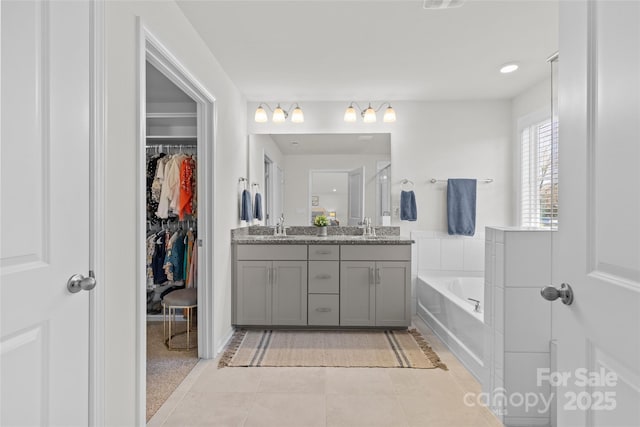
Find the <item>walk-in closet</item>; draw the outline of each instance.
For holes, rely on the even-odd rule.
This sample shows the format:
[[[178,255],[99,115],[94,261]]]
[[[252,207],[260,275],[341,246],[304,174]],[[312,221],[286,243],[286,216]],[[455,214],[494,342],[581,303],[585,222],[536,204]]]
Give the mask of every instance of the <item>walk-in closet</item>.
[[[146,268],[147,326],[147,419],[152,416],[198,361],[197,289],[200,277],[199,272],[202,260],[198,260],[198,223],[203,212],[198,203],[198,142],[197,130],[198,126],[197,103],[147,60],[146,65],[146,126],[145,157],[146,179]]]

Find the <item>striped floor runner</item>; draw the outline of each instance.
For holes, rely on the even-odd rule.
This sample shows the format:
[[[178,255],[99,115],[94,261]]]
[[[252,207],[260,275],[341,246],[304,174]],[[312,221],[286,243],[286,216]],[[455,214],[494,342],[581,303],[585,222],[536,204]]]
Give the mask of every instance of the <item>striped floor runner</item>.
[[[219,363],[220,367],[228,366],[233,367],[375,367],[430,369],[438,367],[446,369],[446,367],[420,334],[415,330],[316,331],[288,330],[241,330],[236,332],[228,348]]]

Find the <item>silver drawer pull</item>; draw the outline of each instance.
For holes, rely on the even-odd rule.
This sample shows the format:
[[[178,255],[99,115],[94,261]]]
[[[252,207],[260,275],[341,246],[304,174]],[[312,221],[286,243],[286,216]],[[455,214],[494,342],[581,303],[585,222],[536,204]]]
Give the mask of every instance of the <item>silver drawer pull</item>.
[[[325,255],[331,254],[332,251],[330,250],[316,250],[317,255],[318,254]]]
[[[319,279],[330,279],[331,277],[331,275],[327,274],[320,274],[316,275],[316,278]]]
[[[317,310],[315,311],[323,313],[331,312],[333,310],[329,307],[319,307],[315,309]]]

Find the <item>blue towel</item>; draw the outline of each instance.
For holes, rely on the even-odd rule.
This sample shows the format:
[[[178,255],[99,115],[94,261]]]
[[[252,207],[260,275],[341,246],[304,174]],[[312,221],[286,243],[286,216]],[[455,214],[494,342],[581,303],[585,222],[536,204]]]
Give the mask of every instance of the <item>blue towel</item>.
[[[477,181],[474,179],[449,179],[447,190],[447,208],[448,230],[448,235],[458,235],[473,236],[475,232],[476,206],[476,195]]]
[[[251,217],[252,210],[251,203],[251,195],[249,191],[245,189],[242,193],[241,208],[241,212],[240,219],[246,221],[250,221]]]
[[[413,191],[401,191],[400,208],[400,220],[415,221],[417,220],[417,210],[415,198],[415,195]]]
[[[262,213],[262,201],[261,194],[257,192],[256,192],[255,196],[254,211],[254,218],[260,220],[264,219],[263,218]]]

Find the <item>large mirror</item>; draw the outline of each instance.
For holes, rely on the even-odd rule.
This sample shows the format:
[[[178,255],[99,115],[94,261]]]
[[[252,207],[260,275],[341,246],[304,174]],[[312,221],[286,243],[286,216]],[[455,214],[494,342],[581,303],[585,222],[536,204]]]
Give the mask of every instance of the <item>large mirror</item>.
[[[375,225],[390,225],[390,177],[391,161],[389,133],[350,134],[252,134],[249,139],[249,179],[253,193],[261,192],[264,212],[262,221],[254,220],[251,224],[275,225],[283,215],[286,225],[311,225],[314,217],[323,214],[329,218],[332,225],[357,225],[365,217],[370,217]]]

